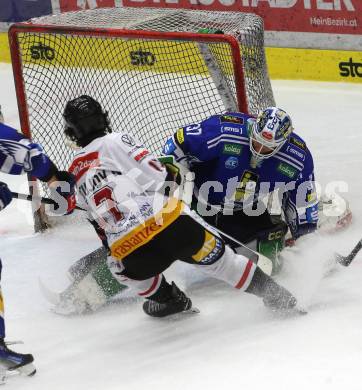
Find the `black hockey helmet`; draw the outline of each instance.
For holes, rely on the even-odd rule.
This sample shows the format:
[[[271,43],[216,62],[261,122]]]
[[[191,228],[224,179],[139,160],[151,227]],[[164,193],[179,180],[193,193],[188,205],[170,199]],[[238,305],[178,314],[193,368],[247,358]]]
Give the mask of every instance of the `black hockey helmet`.
[[[84,147],[96,138],[103,136],[112,131],[109,126],[108,113],[103,110],[99,102],[87,95],[82,95],[72,100],[68,101],[65,107],[63,115],[64,121],[64,131],[65,135],[79,146]]]

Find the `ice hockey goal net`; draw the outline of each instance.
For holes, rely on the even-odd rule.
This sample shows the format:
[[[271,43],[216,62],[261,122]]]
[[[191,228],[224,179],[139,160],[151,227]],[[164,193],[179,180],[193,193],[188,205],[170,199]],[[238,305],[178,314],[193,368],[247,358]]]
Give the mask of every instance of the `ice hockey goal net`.
[[[67,101],[85,93],[96,98],[109,113],[113,130],[129,132],[136,135],[154,152],[159,152],[167,137],[181,126],[198,121],[212,114],[233,110],[244,111],[254,114],[260,109],[274,104],[265,58],[263,21],[257,15],[243,13],[123,7],[80,11],[36,18],[26,23],[14,24],[9,31],[9,36],[22,131],[44,147],[47,153],[60,168],[67,169],[74,153],[66,144],[63,134],[62,112]]]

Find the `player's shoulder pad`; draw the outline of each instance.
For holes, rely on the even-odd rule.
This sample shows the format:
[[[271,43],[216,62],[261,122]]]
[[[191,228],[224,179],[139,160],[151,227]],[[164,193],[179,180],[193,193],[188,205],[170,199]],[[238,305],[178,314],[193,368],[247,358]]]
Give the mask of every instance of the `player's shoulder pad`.
[[[179,128],[174,134],[172,138],[168,140],[166,144],[163,153],[169,154],[173,152],[176,147],[180,148],[182,150],[186,150],[198,148],[200,145],[204,145],[209,139],[216,137],[219,133],[219,127],[215,121],[216,116],[212,116],[200,122],[192,123]]]
[[[102,141],[108,143],[112,145],[114,143],[118,145],[116,146],[120,146],[127,151],[133,151],[135,150],[143,147],[143,143],[132,135],[128,133],[111,133],[102,137]]]
[[[247,114],[235,112],[227,112],[227,113],[216,115],[211,116],[206,120],[202,122],[203,128],[208,134],[210,139],[215,136],[219,136],[223,135],[232,136],[247,137],[247,124],[251,116]]]
[[[293,132],[290,136],[289,138],[289,142],[290,146],[292,146],[299,149],[299,150],[306,151],[307,151],[307,146],[305,142],[300,136]]]
[[[313,159],[303,139],[296,134],[292,133],[288,140],[276,154],[272,157],[280,161],[279,166],[282,165],[284,167],[286,164],[292,168],[292,170],[296,170],[300,172],[304,177],[308,176],[313,173],[314,169]]]
[[[310,153],[307,146],[305,142],[301,137],[294,133],[292,133],[289,138],[288,142],[283,146],[282,151],[282,152],[286,153],[289,157],[297,160],[303,163],[304,164],[310,157]]]
[[[218,116],[221,124],[234,124],[241,125],[245,124],[248,119],[253,117],[250,115],[245,113],[237,112],[227,112],[216,116]]]

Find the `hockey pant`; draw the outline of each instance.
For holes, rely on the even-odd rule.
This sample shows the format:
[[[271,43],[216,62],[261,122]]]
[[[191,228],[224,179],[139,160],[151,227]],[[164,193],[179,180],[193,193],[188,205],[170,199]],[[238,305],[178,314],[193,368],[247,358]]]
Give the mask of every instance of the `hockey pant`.
[[[243,243],[246,244],[256,239],[265,239],[271,233],[278,236],[283,237],[285,236],[287,229],[287,225],[281,220],[277,223],[273,221],[268,211],[266,211],[262,214],[258,216],[249,216],[241,210],[234,210],[232,215],[224,215],[222,212],[209,217],[204,217],[205,221],[211,225],[230,235],[230,236]],[[230,245],[232,248],[236,249],[239,245],[225,237],[226,243]]]
[[[189,215],[181,215],[169,226],[150,241],[133,252],[120,261],[110,256],[108,258],[108,265],[114,277],[122,284],[129,286],[140,296],[146,298],[155,294],[161,283],[163,273],[175,260],[180,260],[198,268],[207,275],[223,281],[234,287],[243,291],[247,289],[253,277],[256,267],[254,263],[243,255],[238,255],[225,245],[221,238],[207,230],[205,224],[201,224]]]

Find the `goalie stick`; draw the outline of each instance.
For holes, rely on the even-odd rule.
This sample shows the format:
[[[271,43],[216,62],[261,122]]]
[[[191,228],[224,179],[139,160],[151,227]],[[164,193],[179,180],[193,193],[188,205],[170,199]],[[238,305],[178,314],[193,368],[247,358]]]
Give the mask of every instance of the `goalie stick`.
[[[272,274],[273,266],[273,262],[267,257],[250,248],[246,245],[242,243],[238,240],[226,233],[215,227],[210,225],[208,229],[213,230],[223,236],[229,239],[235,243],[242,247],[248,252],[248,257],[252,256],[255,258],[255,262],[253,258],[252,260],[258,267],[262,269],[263,272],[270,276]]]
[[[256,255],[256,262],[261,269],[266,273],[270,275],[272,271],[272,263],[270,259],[256,252],[249,248],[244,244],[213,226],[211,227],[219,234],[228,238],[240,246],[251,252],[252,254]],[[13,197],[18,199],[30,201],[40,201],[41,203],[53,205],[57,203],[52,199],[41,197],[33,197],[32,195],[28,195],[14,192],[11,192]],[[88,256],[92,257],[94,253],[100,250],[100,247],[99,249],[89,254]],[[75,209],[85,211],[82,207],[76,206]]]
[[[355,257],[362,248],[362,238],[352,250],[349,255],[343,256],[337,253],[335,256],[336,261],[340,264],[347,267],[351,264]],[[39,201],[42,203],[55,205],[56,203],[55,201],[49,198],[41,197],[34,197],[31,195],[24,194],[13,192],[11,192],[13,198],[30,201]],[[247,249],[260,257],[260,254],[252,250],[242,243],[231,236],[214,227],[212,228],[221,235],[226,237],[233,241],[239,245]],[[263,256],[260,260],[263,264],[261,268],[265,267],[268,269],[270,265],[267,264],[271,261],[269,259]],[[76,206],[75,209],[85,211],[82,207]]]

